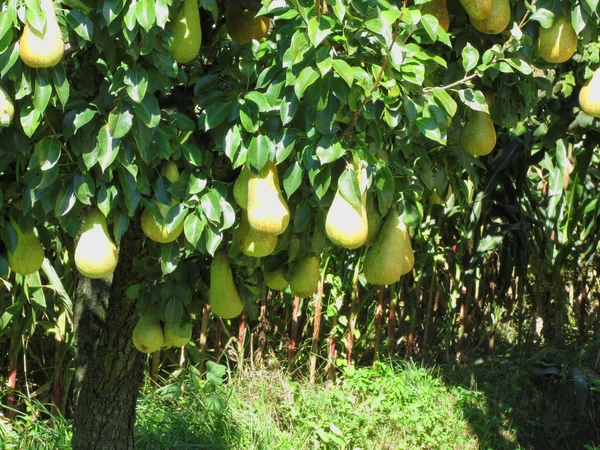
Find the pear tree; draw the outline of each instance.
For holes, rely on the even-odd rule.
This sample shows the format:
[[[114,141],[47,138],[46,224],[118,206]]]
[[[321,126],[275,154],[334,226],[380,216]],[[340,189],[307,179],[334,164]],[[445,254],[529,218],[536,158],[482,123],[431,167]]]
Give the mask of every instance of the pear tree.
[[[598,1],[434,0],[392,1],[384,0],[102,0],[6,0],[0,7],[0,239],[0,276],[7,286],[41,288],[59,282],[74,304],[65,313],[73,327],[74,392],[66,414],[73,419],[73,449],[130,449],[134,447],[135,407],[148,353],[194,341],[191,325],[205,305],[225,321],[235,320],[244,310],[251,321],[257,317],[256,301],[269,289],[289,289],[297,298],[315,295],[326,255],[353,253],[362,259],[361,283],[378,286],[394,283],[427,257],[419,225],[433,204],[445,203],[444,215],[472,206],[476,225],[503,171],[535,169],[550,172],[554,191],[559,192],[571,166],[583,178],[598,147],[599,86]],[[558,239],[563,246],[573,242],[568,225]],[[569,201],[575,206],[582,191],[572,188]]]

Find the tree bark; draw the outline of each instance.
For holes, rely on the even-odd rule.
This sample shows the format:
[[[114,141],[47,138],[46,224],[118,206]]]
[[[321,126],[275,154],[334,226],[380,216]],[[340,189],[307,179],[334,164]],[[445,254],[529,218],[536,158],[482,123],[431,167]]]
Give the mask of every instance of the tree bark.
[[[141,281],[134,267],[135,260],[142,252],[142,234],[139,221],[134,219],[121,241],[118,265],[113,275],[103,279],[90,279],[79,275],[76,286],[74,312],[75,364],[76,368],[75,381],[72,449],[77,450],[95,450],[100,449],[125,450],[134,449],[134,428],[136,403],[140,385],[143,379],[145,355],[136,350],[131,339],[132,333],[138,319],[136,308],[137,299],[128,299],[125,292],[129,286]]]

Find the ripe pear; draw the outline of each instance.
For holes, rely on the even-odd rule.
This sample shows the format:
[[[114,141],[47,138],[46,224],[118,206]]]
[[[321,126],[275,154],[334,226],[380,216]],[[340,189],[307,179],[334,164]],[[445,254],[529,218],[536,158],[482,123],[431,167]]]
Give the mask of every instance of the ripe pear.
[[[248,209],[248,183],[251,173],[245,164],[241,171],[234,184],[233,191],[233,195],[236,202],[240,207],[241,209],[246,210]]]
[[[563,15],[555,16],[553,24],[550,28],[540,28],[539,32],[538,47],[538,54],[545,60],[552,63],[561,63],[570,59],[577,49],[578,41],[578,37],[572,25]]]
[[[361,195],[361,207],[355,207],[344,198],[338,189],[335,195],[326,217],[325,230],[329,239],[336,245],[350,249],[354,249],[362,246],[367,238],[368,232],[368,222],[366,208],[366,191]]]
[[[0,126],[9,125],[12,120],[14,116],[14,105],[11,99],[4,90],[0,86]]]
[[[17,245],[14,253],[8,252],[8,265],[12,271],[21,275],[27,275],[38,271],[42,265],[44,258],[44,249],[38,238],[33,231],[28,233],[23,233],[19,226],[15,222],[10,221],[17,234]]]
[[[264,273],[264,280],[269,289],[274,290],[282,290],[286,289],[289,284],[289,282],[286,278],[282,269],[279,268],[273,271]]]
[[[449,28],[449,22],[450,24],[448,9],[447,10],[446,0],[433,0],[428,3],[424,5],[421,11],[422,14],[428,14],[432,15],[438,19],[439,24],[443,30],[447,32]]]
[[[460,2],[470,18],[477,20],[481,20],[484,19],[492,14],[494,8],[494,4],[495,0],[460,0]]]
[[[493,35],[498,34],[505,30],[510,22],[511,15],[510,0],[494,0],[492,13],[484,19],[478,19],[470,18],[471,24],[478,30],[483,33]]]
[[[382,285],[388,285],[397,282],[401,276],[409,272],[412,268],[414,264],[414,256],[407,227],[398,215],[397,211],[392,209],[387,215],[376,242],[367,252],[363,266],[363,272],[368,282],[373,284]]]
[[[150,354],[160,350],[164,343],[164,336],[162,327],[159,319],[154,316],[149,315],[145,315],[140,318],[133,331],[132,340],[135,347],[141,352]]]
[[[590,116],[600,118],[600,69],[597,69],[592,77],[584,85],[580,91],[579,96],[579,102],[581,110],[586,114]]]
[[[277,235],[262,232],[255,230],[249,225],[246,212],[243,212],[238,233],[238,243],[242,252],[248,256],[258,258],[266,256],[272,253],[277,245],[278,239]]]
[[[240,315],[243,309],[243,304],[241,300],[236,286],[234,282],[233,274],[229,263],[229,259],[225,251],[218,251],[214,256],[211,264],[210,273],[209,304],[214,313],[224,319],[229,319],[234,318]]]
[[[182,322],[178,324],[174,324],[166,322],[163,328],[164,341],[161,347],[164,349],[174,347],[183,347],[188,343],[191,338],[192,332],[192,324],[188,322]]]
[[[52,0],[40,0],[40,6],[45,15],[46,21],[43,32],[39,32],[26,23],[21,37],[19,47],[20,57],[24,64],[34,68],[45,68],[54,66],[60,62],[64,54],[64,43],[61,31],[58,24]]]
[[[268,17],[262,16],[256,17],[256,12],[236,6],[232,6],[226,9],[225,19],[227,32],[233,41],[243,44],[256,40],[259,41],[267,35],[269,28],[269,21]]]
[[[150,239],[159,243],[168,243],[177,239],[183,231],[184,225],[183,221],[174,229],[170,232],[167,231],[166,220],[168,212],[173,205],[179,203],[176,199],[171,206],[157,201],[157,206],[161,213],[162,219],[160,224],[148,209],[144,209],[141,218],[141,224],[144,234]],[[166,177],[172,184],[179,180],[179,171],[176,165],[173,161],[167,161],[163,166],[162,171],[162,175]]]
[[[368,227],[368,231],[367,238],[364,244],[367,246],[371,246],[375,243],[383,222],[383,218],[374,204],[373,198],[370,196],[368,196],[367,201],[367,209]]]
[[[461,147],[467,152],[475,156],[481,156],[486,155],[492,152],[496,143],[496,134],[494,125],[489,114],[481,111],[473,111],[471,117],[461,130],[459,139]]]
[[[308,256],[297,262],[293,269],[289,283],[291,291],[295,296],[303,298],[314,295],[317,291],[320,278],[320,258],[316,256]]]
[[[90,278],[102,278],[113,273],[117,265],[118,259],[118,253],[116,247],[109,234],[105,217],[97,207],[93,207],[89,212],[84,224],[82,233],[76,246],[74,258],[76,267],[81,274]]]
[[[202,33],[200,20],[198,0],[184,0],[184,3],[171,27],[174,37],[170,50],[170,52],[178,64],[183,64],[188,63],[196,58],[200,50],[202,39]]]
[[[282,234],[286,229],[289,223],[290,218],[290,214],[288,206],[281,192],[280,187],[277,169],[274,163],[269,161],[263,168],[258,175],[251,173],[248,183],[248,208],[247,213],[250,226],[257,231],[278,235]]]

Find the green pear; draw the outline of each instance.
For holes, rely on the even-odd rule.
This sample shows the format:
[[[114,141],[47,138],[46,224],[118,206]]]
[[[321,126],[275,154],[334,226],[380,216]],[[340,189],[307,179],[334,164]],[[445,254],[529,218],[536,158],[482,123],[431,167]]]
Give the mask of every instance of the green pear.
[[[143,315],[138,321],[133,331],[132,340],[135,347],[141,352],[150,354],[160,350],[164,343],[164,336],[162,327],[160,321],[157,317],[149,315]]]
[[[178,324],[173,324],[167,321],[163,327],[164,341],[161,347],[163,349],[174,347],[182,347],[186,345],[191,338],[192,332],[192,324],[188,322],[182,322]]]
[[[538,54],[545,60],[552,63],[561,63],[570,59],[577,49],[578,43],[578,37],[572,25],[563,15],[555,16],[553,24],[550,28],[544,28],[540,27],[538,41]]]
[[[64,43],[61,31],[58,24],[52,0],[40,0],[40,6],[45,15],[46,21],[43,31],[41,33],[30,26],[28,22],[26,23],[20,40],[19,49],[20,57],[24,64],[34,68],[43,68],[52,67],[59,63],[62,59],[64,54]]]
[[[225,22],[227,32],[233,41],[242,44],[248,43],[254,40],[259,41],[265,37],[269,29],[269,18],[265,16],[256,16],[256,12],[237,6],[227,6],[225,14]]]
[[[368,282],[372,284],[381,285],[389,285],[398,281],[401,276],[409,272],[412,268],[414,264],[414,256],[407,227],[398,215],[397,211],[392,209],[387,215],[375,244],[368,249],[363,266],[363,272]]]
[[[372,246],[375,242],[380,231],[383,221],[383,219],[377,208],[375,207],[373,198],[370,194],[367,198],[367,209],[368,227],[368,231],[367,238],[364,244],[367,246]]]
[[[470,118],[460,132],[459,141],[462,148],[467,152],[475,156],[481,156],[486,155],[492,152],[496,144],[496,134],[493,122],[489,114],[481,111],[473,111]]]
[[[81,274],[90,278],[102,278],[113,273],[117,265],[118,259],[118,253],[116,247],[109,234],[105,217],[97,207],[93,207],[89,212],[83,226],[83,230],[75,249],[75,253],[74,258],[76,267]]]
[[[8,263],[9,267],[12,271],[21,275],[27,275],[38,271],[42,265],[44,258],[44,249],[38,238],[33,231],[28,233],[23,233],[19,226],[15,222],[10,221],[17,234],[17,244],[14,253],[8,252]]]
[[[270,272],[264,272],[264,280],[266,284],[269,289],[274,290],[282,290],[286,289],[289,284],[289,282],[286,278],[282,269],[279,268],[275,270]]]
[[[292,292],[295,296],[303,298],[313,296],[317,291],[320,278],[320,258],[316,256],[309,256],[297,262],[293,269],[289,282],[290,288]]]
[[[249,225],[246,212],[243,212],[238,232],[238,243],[242,252],[248,256],[258,258],[266,256],[272,253],[277,245],[278,239],[277,235],[268,233],[265,233],[255,230]]]
[[[6,126],[10,125],[14,116],[14,105],[11,98],[7,94],[0,86],[0,126]]]
[[[503,32],[507,27],[510,21],[511,15],[510,0],[494,0],[494,6],[491,14],[483,19],[478,19],[470,18],[471,24],[479,31],[486,34],[494,35]]]
[[[470,18],[478,20],[484,19],[492,14],[494,8],[494,4],[495,0],[460,0],[460,2]]]
[[[361,197],[361,206],[357,207],[348,202],[341,194],[338,188],[326,217],[325,230],[328,237],[335,245],[350,249],[354,249],[363,245],[367,238],[368,232],[368,221],[366,209],[366,190]]]
[[[446,0],[433,0],[428,3],[424,5],[421,11],[422,15],[428,14],[432,15],[437,18],[440,26],[444,31],[448,31],[450,22],[449,15],[447,7]]]
[[[176,228],[169,232],[167,230],[166,218],[171,207],[180,202],[174,199],[173,204],[169,205],[157,202],[158,209],[160,210],[162,221],[158,221],[147,208],[142,212],[141,221],[142,230],[147,237],[152,240],[159,243],[167,243],[175,241],[181,234],[184,228],[183,220]],[[176,165],[173,161],[166,161],[161,172],[172,184],[179,180],[179,171]]]
[[[289,223],[290,218],[290,214],[288,206],[280,190],[279,180],[277,168],[273,162],[269,161],[258,174],[251,174],[248,183],[248,220],[251,227],[258,231],[278,235],[282,234],[286,229]]]
[[[170,52],[178,64],[183,64],[188,63],[196,58],[200,50],[202,39],[202,33],[200,20],[198,0],[184,0],[184,3],[171,27],[174,37]]]
[[[579,96],[579,102],[581,110],[586,114],[590,116],[600,118],[600,69],[597,69],[592,76],[584,85],[580,91]]]
[[[234,184],[233,191],[233,195],[236,202],[240,207],[241,209],[246,210],[248,209],[248,183],[251,173],[245,164],[241,171]]]
[[[224,319],[231,319],[240,315],[243,309],[243,305],[234,281],[233,275],[228,256],[225,251],[218,251],[214,256],[211,264],[210,273],[209,303],[213,313]]]

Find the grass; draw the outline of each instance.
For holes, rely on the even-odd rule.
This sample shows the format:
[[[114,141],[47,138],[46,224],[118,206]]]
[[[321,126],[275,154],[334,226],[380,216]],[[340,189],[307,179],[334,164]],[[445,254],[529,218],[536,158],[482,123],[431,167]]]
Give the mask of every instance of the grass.
[[[335,383],[311,385],[303,381],[290,381],[288,375],[278,370],[256,370],[233,376],[228,381],[225,366],[209,364],[208,379],[202,379],[193,367],[178,371],[158,389],[152,389],[148,383],[142,391],[138,404],[136,427],[136,448],[157,450],[168,449],[386,449],[568,449],[583,448],[594,449],[600,440],[594,422],[598,409],[598,393],[590,392],[586,411],[577,410],[572,389],[572,381],[536,379],[525,366],[503,360],[452,371],[425,368],[411,363],[380,364],[375,368],[347,368]],[[25,401],[27,408],[11,424],[12,430],[0,421],[0,449],[69,449],[70,422],[63,418],[40,420],[49,414],[42,404]]]

